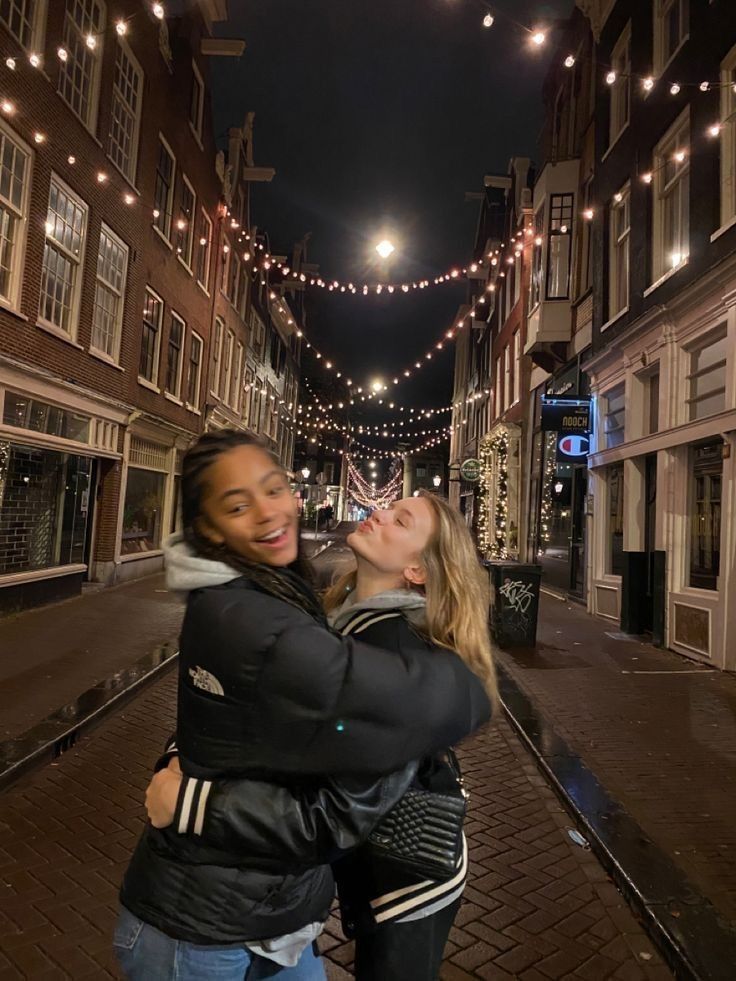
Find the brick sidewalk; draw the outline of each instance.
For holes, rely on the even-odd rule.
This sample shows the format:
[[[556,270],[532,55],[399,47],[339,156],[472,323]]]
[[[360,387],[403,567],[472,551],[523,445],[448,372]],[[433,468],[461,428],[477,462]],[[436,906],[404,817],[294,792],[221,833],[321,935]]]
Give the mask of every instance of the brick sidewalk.
[[[501,652],[500,659],[509,674],[611,795],[729,921],[736,922],[736,678],[619,634],[615,626],[590,617],[580,608],[543,595],[537,651]]]
[[[663,979],[672,977],[593,856],[570,842],[565,831],[571,823],[504,721],[470,741],[462,754],[471,795],[468,831],[471,859],[471,880],[448,949],[442,977],[447,981],[481,978],[545,981],[549,979]],[[110,946],[119,881],[141,826],[143,794],[154,758],[174,725],[174,673],[151,686],[126,708],[108,719],[56,763],[23,780],[0,798],[0,979],[116,978]],[[353,951],[333,918],[323,939],[331,979],[348,978]]]

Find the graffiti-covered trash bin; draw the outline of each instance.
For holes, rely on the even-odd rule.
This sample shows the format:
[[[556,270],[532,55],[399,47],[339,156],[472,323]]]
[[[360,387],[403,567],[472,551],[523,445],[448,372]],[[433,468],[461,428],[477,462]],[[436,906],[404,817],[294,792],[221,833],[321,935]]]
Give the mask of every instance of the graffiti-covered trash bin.
[[[535,647],[542,569],[539,565],[508,562],[490,561],[484,563],[489,570],[492,592],[492,602],[490,614],[490,625],[493,638],[498,645],[505,648],[516,647]]]

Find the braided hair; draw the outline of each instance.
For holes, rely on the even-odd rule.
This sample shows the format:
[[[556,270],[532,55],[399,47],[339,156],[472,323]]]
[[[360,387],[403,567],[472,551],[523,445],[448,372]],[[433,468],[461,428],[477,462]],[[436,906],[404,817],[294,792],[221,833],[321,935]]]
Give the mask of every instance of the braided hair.
[[[267,454],[280,469],[280,462],[261,438],[243,431],[226,429],[202,434],[185,454],[182,463],[181,488],[182,525],[184,539],[197,556],[225,563],[249,579],[257,588],[297,607],[320,620],[324,620],[324,612],[310,587],[311,571],[302,555],[298,554],[296,562],[286,570],[251,561],[224,544],[218,545],[206,537],[199,529],[207,471],[222,454],[241,446],[253,446]]]

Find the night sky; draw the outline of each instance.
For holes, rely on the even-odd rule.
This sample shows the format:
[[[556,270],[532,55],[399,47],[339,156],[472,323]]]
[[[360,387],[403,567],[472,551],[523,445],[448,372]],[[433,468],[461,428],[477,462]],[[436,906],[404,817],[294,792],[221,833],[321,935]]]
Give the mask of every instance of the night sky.
[[[273,252],[284,254],[309,231],[308,261],[318,263],[323,279],[379,280],[372,248],[381,232],[388,231],[401,250],[391,265],[391,279],[431,278],[470,259],[479,202],[464,202],[465,191],[481,191],[486,173],[505,173],[511,155],[535,156],[542,121],[541,88],[551,49],[532,49],[527,36],[501,13],[534,27],[571,12],[573,0],[500,0],[494,26],[486,31],[481,24],[485,8],[473,0],[230,0],[231,17],[222,34],[246,39],[244,58],[215,61],[216,131],[223,136],[229,125],[240,125],[247,110],[255,110],[255,164],[277,169],[272,185],[254,185],[252,219],[269,233]],[[423,356],[448,327],[465,295],[464,285],[446,285],[419,293],[367,298],[312,292],[308,310],[308,335],[358,384],[390,377]],[[419,407],[445,405],[452,396],[452,346],[395,391],[396,402]],[[321,369],[307,351],[302,366],[307,376]],[[374,421],[390,417],[378,410],[369,417]]]

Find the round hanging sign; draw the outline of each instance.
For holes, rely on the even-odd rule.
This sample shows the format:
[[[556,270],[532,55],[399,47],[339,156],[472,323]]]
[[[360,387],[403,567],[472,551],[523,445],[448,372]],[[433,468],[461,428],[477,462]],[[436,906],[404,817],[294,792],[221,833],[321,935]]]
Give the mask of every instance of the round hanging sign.
[[[474,458],[468,458],[460,465],[460,474],[463,479],[470,482],[476,482],[480,479],[481,471],[481,464],[479,460]]]

